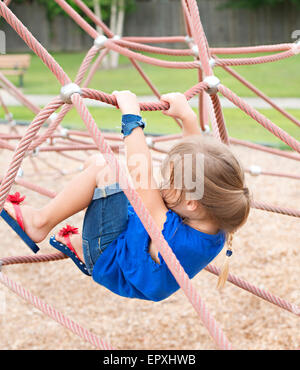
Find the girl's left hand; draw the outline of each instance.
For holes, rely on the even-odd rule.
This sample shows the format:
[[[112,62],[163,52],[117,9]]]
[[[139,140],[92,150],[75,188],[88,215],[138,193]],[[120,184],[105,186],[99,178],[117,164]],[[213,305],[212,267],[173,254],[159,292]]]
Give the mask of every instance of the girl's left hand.
[[[135,94],[127,90],[125,91],[115,91],[111,94],[116,97],[118,105],[123,115],[125,114],[129,114],[140,115],[140,107],[137,98]]]

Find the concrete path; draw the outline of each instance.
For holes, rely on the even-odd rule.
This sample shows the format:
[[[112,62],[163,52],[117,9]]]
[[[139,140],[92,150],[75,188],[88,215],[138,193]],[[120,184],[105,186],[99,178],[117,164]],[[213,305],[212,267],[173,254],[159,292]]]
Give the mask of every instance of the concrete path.
[[[273,98],[273,101],[283,109],[300,109],[300,98]],[[27,98],[33,103],[39,106],[43,106],[50,102],[55,96],[53,95],[27,95]],[[242,98],[247,102],[256,109],[268,109],[273,108],[265,102],[259,98]],[[5,91],[1,90],[0,92],[2,97],[4,101],[7,106],[18,106],[22,105],[13,97]],[[110,105],[92,100],[86,98],[86,102],[88,106],[110,106]],[[224,108],[235,108],[235,106],[225,98],[221,97],[221,103]],[[151,101],[157,101],[157,98],[154,96],[140,96],[139,100],[144,102]],[[198,103],[197,98],[193,98],[190,102],[192,107],[197,107]]]

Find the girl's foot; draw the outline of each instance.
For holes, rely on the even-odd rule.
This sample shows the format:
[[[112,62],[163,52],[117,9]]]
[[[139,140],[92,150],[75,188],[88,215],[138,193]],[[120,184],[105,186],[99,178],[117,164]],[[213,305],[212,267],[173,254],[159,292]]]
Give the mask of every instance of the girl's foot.
[[[33,242],[38,243],[42,242],[46,238],[50,231],[47,222],[43,221],[40,214],[38,210],[26,205],[20,205],[20,211],[22,215],[22,228],[27,235],[31,238]],[[4,210],[15,220],[17,220],[16,212],[14,208],[13,204],[6,202],[4,206]]]
[[[83,262],[84,262],[84,259],[82,247],[82,238],[80,234],[71,234],[73,235],[69,235],[70,242],[76,253],[79,259]],[[57,241],[63,244],[66,244],[66,240],[65,237],[60,234],[62,233],[59,233],[55,235],[56,242]]]
[[[65,228],[61,229],[57,235],[50,238],[50,245],[51,245],[58,250],[63,253],[71,259],[84,274],[91,276],[91,272],[88,269],[84,262],[84,259],[82,247],[82,240],[81,236],[78,232],[78,229],[72,226],[68,225]]]

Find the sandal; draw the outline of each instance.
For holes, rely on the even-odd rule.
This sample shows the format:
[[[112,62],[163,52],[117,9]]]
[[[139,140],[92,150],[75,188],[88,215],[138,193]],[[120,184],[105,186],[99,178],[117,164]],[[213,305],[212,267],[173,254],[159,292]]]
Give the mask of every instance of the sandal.
[[[63,236],[66,242],[66,244],[64,244],[56,240],[54,235],[50,239],[50,244],[55,248],[66,255],[73,260],[73,261],[82,272],[89,276],[91,276],[91,275],[88,271],[86,266],[81,260],[77,254],[70,240],[70,235],[77,234],[78,234],[78,228],[75,228],[69,225],[66,226],[66,227],[60,230],[59,235],[59,236]]]
[[[25,233],[24,229],[24,225],[23,218],[21,210],[20,205],[24,200],[25,196],[21,197],[19,192],[17,192],[13,195],[8,195],[7,200],[8,202],[12,203],[13,206],[15,211],[16,216],[16,220],[11,217],[4,208],[0,214],[0,215],[5,221],[18,235],[27,245],[34,253],[38,253],[39,249],[35,242]]]

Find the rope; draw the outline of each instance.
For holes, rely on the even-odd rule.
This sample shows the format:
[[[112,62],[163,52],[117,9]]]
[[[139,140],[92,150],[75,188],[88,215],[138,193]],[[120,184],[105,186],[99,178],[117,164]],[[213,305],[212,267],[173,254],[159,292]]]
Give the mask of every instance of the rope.
[[[166,42],[187,42],[185,37],[153,38],[149,37],[113,39],[113,34],[103,22],[97,18],[81,0],[73,0],[95,24],[99,25],[109,38],[91,70],[82,88],[82,95],[74,93],[71,98],[73,104],[64,104],[60,97],[56,98],[40,111],[27,100],[23,98],[22,93],[15,89],[0,76],[1,83],[21,101],[37,114],[16,147],[11,146],[5,139],[0,138],[0,147],[15,151],[6,175],[2,179],[0,191],[0,211],[13,184],[17,183],[52,198],[55,194],[16,177],[25,155],[38,148],[49,138],[53,138],[63,118],[74,105],[87,127],[88,132],[95,144],[91,145],[73,141],[72,145],[54,146],[40,148],[41,151],[89,150],[98,149],[102,152],[110,167],[119,174],[120,184],[151,238],[158,246],[161,254],[176,280],[191,303],[218,347],[222,349],[232,349],[231,345],[218,324],[210,314],[201,298],[149,213],[138,194],[130,185],[126,174],[113,154],[114,147],[108,144],[105,137],[100,131],[84,103],[83,98],[95,99],[117,107],[117,103],[114,96],[87,87],[99,64],[109,50],[114,51],[127,56],[158,98],[161,95],[135,61],[143,62],[164,68],[192,69],[196,68],[206,76],[214,75],[210,62],[212,53],[249,53],[260,51],[283,51],[279,54],[253,58],[223,59],[215,58],[215,64],[231,72],[226,66],[237,65],[248,65],[272,62],[293,56],[298,50],[294,44],[242,48],[210,49],[202,25],[196,0],[182,0],[187,32],[193,39],[188,44],[198,46],[199,56],[193,62],[178,62],[162,60],[140,54],[129,49],[168,55],[195,55],[191,48],[174,50],[146,45],[141,43]],[[111,349],[109,345],[58,312],[0,272],[0,281],[10,289],[49,316],[98,348]],[[45,64],[55,76],[62,86],[72,82],[60,66],[7,7],[8,1],[0,3],[0,13],[30,48]],[[232,102],[293,149],[300,153],[300,143],[254,109],[223,85],[219,85],[218,90]],[[199,104],[210,113],[214,135],[227,144],[233,141],[228,135],[218,95],[211,95],[208,107],[204,107],[204,100],[199,99]],[[230,274],[229,281],[281,307],[299,315],[299,308],[251,285]],[[66,258],[62,253],[42,256],[9,257],[1,260],[1,265],[52,261]],[[99,33],[91,26],[64,0],[55,0],[71,17],[82,28],[95,40]],[[75,81],[80,86],[93,59],[99,52],[98,47],[92,47],[82,62]],[[252,206],[258,209],[299,217],[300,212],[253,201]],[[198,94],[201,95],[210,87],[199,78],[199,83],[184,93],[188,100]],[[141,111],[154,111],[168,109],[168,104],[160,101],[140,103]],[[61,112],[52,120],[45,134],[38,136],[38,131],[46,120],[61,106]],[[255,88],[236,74],[236,77],[250,89]],[[210,265],[206,269],[216,275],[220,272]],[[289,158],[300,160],[297,154],[289,153]],[[286,117],[298,124],[294,118],[287,113]],[[266,98],[263,94],[255,90],[261,97]]]
[[[0,282],[16,294],[48,316],[61,325],[68,329],[72,332],[77,335],[90,344],[99,349],[106,350],[114,350],[109,343],[99,338],[95,335],[74,321],[70,319],[48,304],[12,280],[0,271]]]

